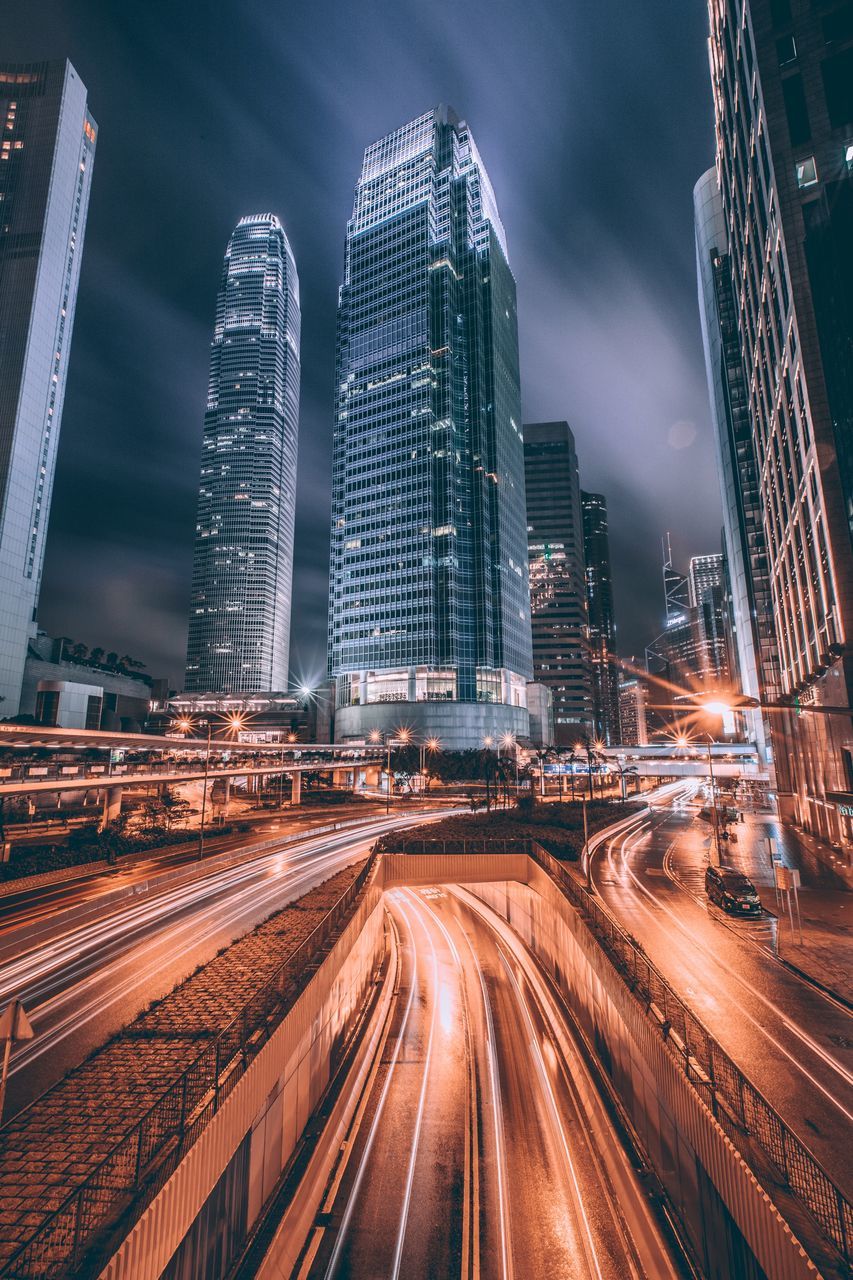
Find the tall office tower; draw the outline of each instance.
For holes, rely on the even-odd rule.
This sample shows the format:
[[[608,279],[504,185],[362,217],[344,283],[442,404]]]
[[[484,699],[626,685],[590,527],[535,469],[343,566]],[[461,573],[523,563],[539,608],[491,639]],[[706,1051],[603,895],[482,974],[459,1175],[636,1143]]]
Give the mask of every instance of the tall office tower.
[[[524,425],[524,451],[534,668],[535,680],[551,688],[556,745],[567,746],[594,735],[592,681],[588,630],[589,626],[584,554],[584,526],[574,437],[566,421]]]
[[[187,692],[244,693],[282,691],[287,689],[300,382],[300,310],[298,278],[293,253],[278,217],[268,213],[241,218],[227,245],[217,302],[203,437],[201,473],[194,554],[185,688]]]
[[[727,573],[725,558],[721,552],[709,555],[695,556],[690,561],[688,577],[691,608],[695,611],[701,648],[699,657],[700,667],[698,674],[702,684],[722,691],[730,686],[731,672],[726,635],[726,623],[725,612]]]
[[[767,547],[762,516],[761,493],[747,382],[742,359],[727,228],[714,167],[704,174],[694,189],[697,274],[703,340],[723,509],[723,530],[730,592],[729,621],[731,640],[730,656],[742,693],[763,703],[777,702],[781,695],[779,664]],[[771,760],[771,713],[753,707],[744,713],[747,737],[755,742],[764,761]]]
[[[815,713],[812,707],[848,705],[853,691],[853,551],[850,544],[853,525],[853,314],[853,22],[850,2],[807,3],[801,0],[710,0],[710,51],[717,140],[717,173],[728,238],[729,267],[757,469],[783,700],[800,704],[801,714],[773,713],[774,754],[791,764],[790,793],[778,788],[782,816],[794,816],[816,835],[849,845],[853,837],[853,824],[840,812],[853,802],[853,728],[850,717]]]
[[[647,700],[648,692],[645,685],[641,680],[633,677],[619,682],[620,719],[621,739],[624,746],[642,746],[648,744]]]
[[[609,746],[620,743],[619,698],[619,673],[616,661],[614,612],[606,499],[603,495],[581,491],[583,521],[585,573],[588,614],[588,626],[591,673],[593,726],[595,735]]]
[[[0,64],[0,700],[0,716],[15,716],[18,712],[28,640],[36,632],[35,624],[95,150],[96,126],[88,111],[86,88],[69,62],[61,61],[29,64]]]
[[[449,109],[438,107],[367,147],[347,232],[344,277],[339,299],[330,576],[329,670],[337,685],[336,737],[341,740],[393,733],[402,726],[456,748],[481,746],[484,738],[527,733],[526,682],[532,675],[515,287],[494,194],[468,126]]]

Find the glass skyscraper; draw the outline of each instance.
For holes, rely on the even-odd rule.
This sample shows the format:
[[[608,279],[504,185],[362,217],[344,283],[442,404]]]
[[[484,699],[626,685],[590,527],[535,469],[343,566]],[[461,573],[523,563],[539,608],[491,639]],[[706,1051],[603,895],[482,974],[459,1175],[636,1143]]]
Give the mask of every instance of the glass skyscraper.
[[[615,627],[607,508],[605,495],[581,491],[583,522],[585,573],[588,613],[589,652],[591,668],[592,712],[595,737],[610,745],[620,744],[619,689],[619,674],[615,646]]]
[[[555,741],[558,746],[572,746],[593,736],[592,675],[589,644],[589,621],[585,572],[583,516],[575,440],[567,421],[524,425],[524,451],[533,650],[535,679],[552,690]]]
[[[194,556],[185,689],[189,692],[242,693],[284,691],[288,680],[300,370],[300,316],[299,285],[294,257],[279,219],[273,213],[243,217],[230,238],[224,258],[211,351]]]
[[[35,624],[95,150],[96,126],[87,109],[87,89],[68,61],[0,65],[0,699],[0,716],[15,716],[18,712],[28,640],[36,632]]]
[[[339,296],[330,579],[329,670],[337,685],[336,737],[345,741],[406,726],[419,734],[436,735],[447,748],[479,747],[486,736],[527,733],[526,684],[532,673],[515,287],[492,187],[467,125],[440,106],[367,147],[347,232],[344,277]]]
[[[705,173],[694,189],[697,272],[703,340],[722,497],[724,534],[730,589],[730,629],[733,641],[731,659],[744,695],[769,703],[780,697],[778,648],[773,620],[772,596],[766,541],[762,519],[759,474],[749,406],[749,396],[742,360],[726,225],[715,168]],[[756,742],[763,759],[770,759],[770,715],[754,708],[744,712],[749,737]]]

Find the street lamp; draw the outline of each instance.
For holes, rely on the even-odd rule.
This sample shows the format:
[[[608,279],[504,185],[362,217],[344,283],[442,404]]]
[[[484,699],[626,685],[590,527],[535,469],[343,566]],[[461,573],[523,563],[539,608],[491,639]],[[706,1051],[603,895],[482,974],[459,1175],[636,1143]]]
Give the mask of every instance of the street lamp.
[[[518,750],[517,741],[514,735],[510,732],[506,732],[502,737],[500,741],[502,746],[508,749],[512,746],[515,775],[515,790],[516,804],[518,801],[519,774],[518,759]]]
[[[432,736],[420,745],[420,771],[422,791],[424,790],[425,777],[426,752],[428,751],[433,754],[441,750],[441,744],[439,738]]]
[[[707,739],[707,751],[712,804],[713,824],[713,847],[716,858],[716,862],[711,858],[712,865],[721,865],[719,825],[719,818],[716,795],[716,789],[713,769],[712,746],[714,740],[710,733],[702,732],[698,735]],[[676,746],[684,748],[690,745],[691,740],[686,734],[679,734],[675,740]],[[703,704],[706,709],[712,704]],[[727,704],[713,704],[718,706],[726,705],[728,711]]]
[[[197,856],[198,860],[202,860],[204,855],[204,831],[206,812],[207,790],[211,750],[213,721],[208,716],[202,800]],[[245,718],[238,713],[234,713],[228,717],[226,723],[230,731],[234,733],[238,732],[245,726]],[[194,727],[193,722],[186,718],[177,722],[177,727],[186,733]]]

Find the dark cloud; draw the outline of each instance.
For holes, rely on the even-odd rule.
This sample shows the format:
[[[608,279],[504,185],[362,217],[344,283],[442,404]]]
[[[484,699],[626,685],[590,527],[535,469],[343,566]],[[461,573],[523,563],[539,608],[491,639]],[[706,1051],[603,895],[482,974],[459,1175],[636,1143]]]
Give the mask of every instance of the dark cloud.
[[[4,57],[71,57],[86,83],[100,131],[40,615],[48,629],[137,654],[177,681],[182,674],[191,547],[209,337],[223,248],[239,215],[270,209],[282,216],[297,255],[303,302],[303,377],[293,650],[295,675],[316,676],[324,665],[335,297],[352,194],[364,144],[440,101],[451,102],[470,122],[497,190],[519,292],[525,418],[568,417],[576,432],[584,486],[604,491],[610,503],[618,623],[624,652],[639,651],[660,616],[660,536],[671,527],[679,555],[717,548],[719,513],[695,300],[691,190],[713,155],[703,5],[700,1],[592,4],[585,0],[463,0],[432,8],[404,0],[345,5],[339,0],[220,0],[216,5],[154,0],[143,6],[79,0],[30,0],[4,22]]]

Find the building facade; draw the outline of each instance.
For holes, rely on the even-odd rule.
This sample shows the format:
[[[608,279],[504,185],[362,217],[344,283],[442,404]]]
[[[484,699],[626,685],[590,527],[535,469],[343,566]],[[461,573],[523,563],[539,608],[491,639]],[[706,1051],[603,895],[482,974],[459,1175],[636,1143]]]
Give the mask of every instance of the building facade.
[[[584,537],[585,574],[588,614],[588,629],[591,678],[593,729],[595,737],[607,745],[617,745],[620,741],[619,698],[619,671],[616,655],[616,638],[606,499],[604,495],[581,491]]]
[[[728,237],[729,270],[751,423],[779,662],[781,701],[794,709],[771,714],[776,761],[784,754],[791,780],[779,783],[780,809],[817,835],[850,848],[853,832],[845,812],[853,798],[853,730],[850,716],[824,710],[849,706],[853,673],[853,551],[850,544],[853,525],[853,234],[853,20],[850,3],[791,0],[710,0],[710,51],[717,140],[717,180]]]
[[[288,688],[288,679],[300,375],[300,311],[299,284],[293,253],[279,219],[271,213],[241,218],[227,245],[218,295],[203,436],[201,475],[194,552],[185,688],[190,693],[256,693]]]
[[[710,689],[725,691],[731,688],[731,669],[726,631],[727,567],[723,552],[691,557],[688,574],[690,607],[694,610],[700,645],[697,676],[702,685]]]
[[[636,678],[630,678],[619,682],[620,720],[622,744],[626,746],[642,746],[648,744],[649,736],[647,717],[647,691],[644,683]]]
[[[781,695],[779,664],[768,556],[762,513],[760,481],[747,386],[741,350],[726,223],[714,167],[705,173],[694,189],[697,274],[703,342],[722,500],[724,543],[728,568],[730,657],[735,678],[744,696],[766,704],[778,702]],[[762,763],[772,760],[770,712],[755,708],[745,711],[746,736],[756,743]]]
[[[329,671],[336,684],[335,732],[339,741],[392,734],[402,726],[456,748],[480,746],[485,736],[527,735],[526,684],[532,675],[515,284],[507,259],[506,241],[491,185],[467,124],[440,106],[367,147],[347,230],[344,275],[339,297],[330,574]]]
[[[18,714],[29,637],[35,635],[35,625],[96,143],[96,126],[88,110],[86,87],[68,61],[0,65],[0,603],[0,717]]]
[[[524,453],[534,671],[536,680],[550,688],[553,702],[555,743],[567,747],[594,735],[592,675],[584,552],[584,525],[574,436],[567,422],[524,424]]]

